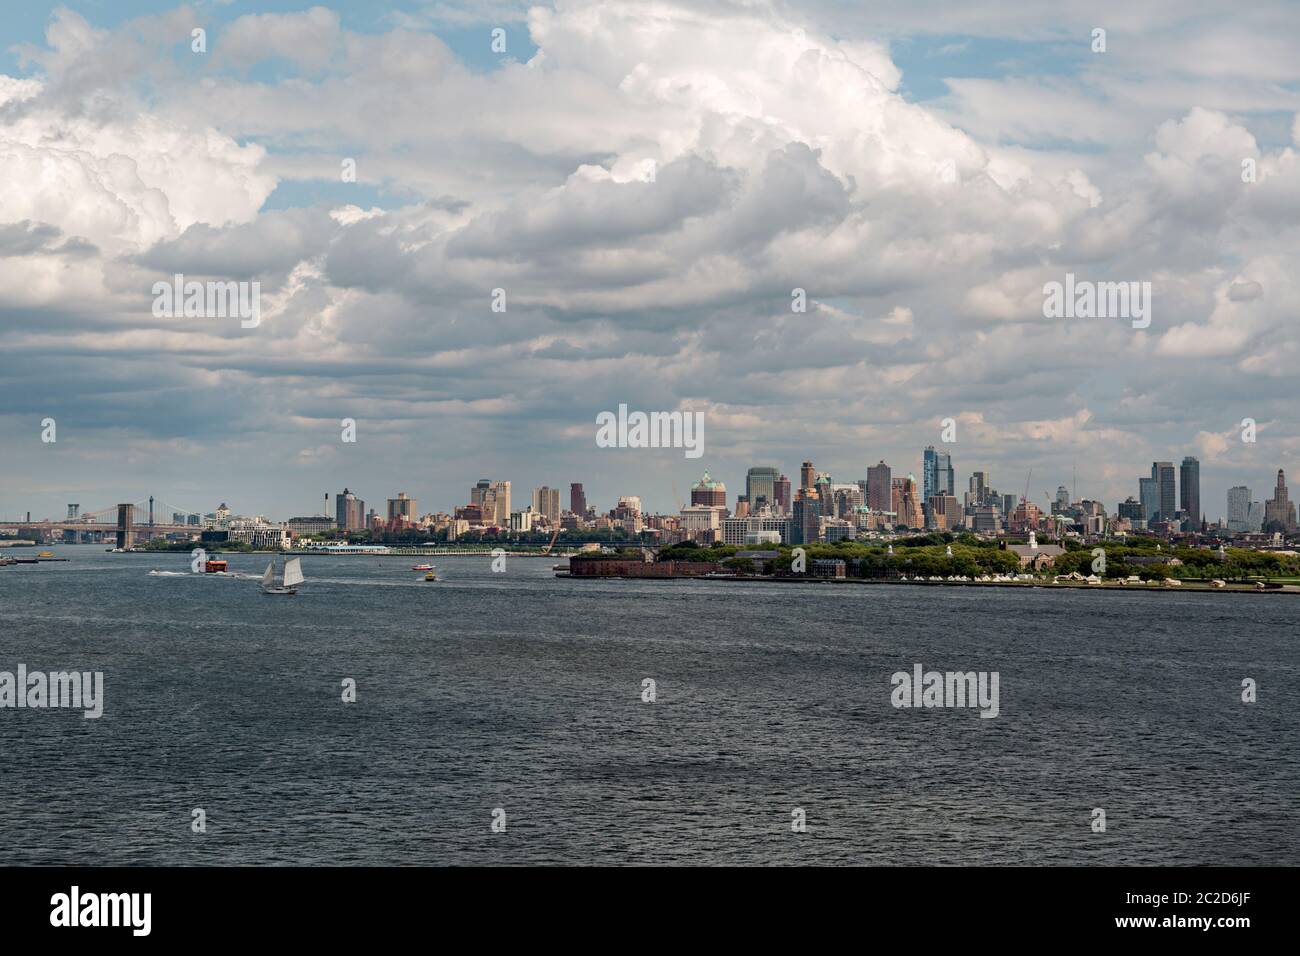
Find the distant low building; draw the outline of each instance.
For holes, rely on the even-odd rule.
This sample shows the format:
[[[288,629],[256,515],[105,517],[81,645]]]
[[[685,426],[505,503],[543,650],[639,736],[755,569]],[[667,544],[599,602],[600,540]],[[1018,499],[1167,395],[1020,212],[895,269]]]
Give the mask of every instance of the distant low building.
[[[841,559],[814,559],[809,562],[809,575],[813,577],[836,579],[844,579],[847,573],[846,562]]]
[[[259,527],[247,527],[230,530],[228,534],[228,541],[244,543],[258,550],[285,550],[291,546],[291,532],[287,526],[263,526]]]
[[[767,561],[775,561],[779,556],[779,551],[773,550],[745,550],[736,552],[735,557],[744,560],[749,560],[754,564],[754,573],[762,573],[762,572]]]
[[[302,516],[290,518],[287,524],[288,530],[295,535],[307,535],[323,533],[328,533],[336,528],[335,521],[327,516]]]
[[[1004,549],[1017,555],[1021,569],[1031,568],[1035,570],[1042,570],[1053,566],[1056,558],[1066,553],[1066,549],[1057,545],[1041,545],[1037,543],[1035,534],[1031,532],[1028,544],[1022,545],[1004,543]]]

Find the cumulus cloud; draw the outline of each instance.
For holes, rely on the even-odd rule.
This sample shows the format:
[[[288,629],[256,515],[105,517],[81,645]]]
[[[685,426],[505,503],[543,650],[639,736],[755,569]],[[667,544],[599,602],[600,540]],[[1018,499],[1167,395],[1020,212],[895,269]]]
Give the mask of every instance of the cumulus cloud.
[[[1278,53],[1271,4],[1234,29],[1212,71],[1157,37],[1144,63],[1126,40],[1163,24],[1201,50],[1199,26],[1171,3],[1155,13],[1110,5],[1114,58],[1082,59],[1070,74],[948,78],[949,95],[931,103],[912,100],[890,48],[899,33],[926,34],[937,20],[912,4],[866,4],[832,24],[821,4],[563,0],[499,12],[526,27],[537,54],[487,71],[470,67],[438,33],[441,24],[484,16],[457,5],[427,5],[367,34],[348,30],[329,7],[212,22],[207,59],[184,58],[194,14],[183,8],[99,29],[67,9],[54,15],[44,43],[23,47],[24,75],[0,78],[0,339],[34,376],[75,376],[67,412],[95,405],[93,435],[209,441],[252,463],[283,458],[336,483],[411,469],[402,447],[442,448],[428,481],[458,486],[486,471],[539,485],[603,474],[603,494],[641,478],[642,466],[596,459],[576,422],[619,404],[708,410],[715,471],[818,454],[848,480],[880,456],[909,461],[949,416],[963,424],[958,468],[1061,469],[1078,457],[1097,463],[1093,496],[1123,499],[1142,461],[1188,444],[1221,461],[1224,406],[1243,401],[1270,418],[1300,343],[1291,315],[1300,191],[1300,119],[1287,145],[1255,135],[1248,106],[1275,113],[1295,72]],[[262,282],[263,327],[156,320],[147,306],[152,281],[175,272]],[[1071,272],[1088,279],[1151,281],[1157,292],[1153,324],[1043,318],[1042,286]],[[1070,4],[1055,19],[1009,4],[1003,35],[1060,45],[1094,15]],[[377,443],[359,460],[330,443],[339,417],[356,417]],[[1247,90],[1230,110],[1210,92],[1227,71]],[[133,385],[146,374],[165,409],[151,416]],[[355,158],[358,183],[340,182],[340,160]],[[971,36],[990,29],[944,7]],[[637,489],[655,506],[671,505],[660,487]],[[460,495],[439,485],[436,505],[450,508]],[[793,288],[806,290],[808,311],[791,310]],[[1242,38],[1265,40],[1254,65]],[[491,310],[493,289],[505,290],[506,311]]]

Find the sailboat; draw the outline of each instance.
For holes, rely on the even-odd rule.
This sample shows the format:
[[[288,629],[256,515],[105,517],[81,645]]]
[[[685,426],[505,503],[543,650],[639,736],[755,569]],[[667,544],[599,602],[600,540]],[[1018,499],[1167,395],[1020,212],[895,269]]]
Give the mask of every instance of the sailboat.
[[[299,558],[292,558],[285,561],[282,581],[277,585],[274,576],[274,561],[268,564],[261,581],[261,589],[264,594],[292,595],[296,593],[297,586],[304,581]]]

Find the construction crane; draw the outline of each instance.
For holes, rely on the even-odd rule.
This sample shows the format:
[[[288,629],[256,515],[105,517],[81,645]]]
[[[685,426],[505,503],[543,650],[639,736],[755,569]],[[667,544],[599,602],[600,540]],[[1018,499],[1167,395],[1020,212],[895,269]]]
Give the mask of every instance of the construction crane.
[[[1032,477],[1032,468],[1031,466],[1026,481],[1025,490],[1022,496],[1021,501],[1027,505],[1029,502],[1028,495],[1030,484]]]
[[[555,545],[561,530],[561,525],[557,524],[550,541],[544,549],[542,553],[544,555],[549,556],[552,550]]]

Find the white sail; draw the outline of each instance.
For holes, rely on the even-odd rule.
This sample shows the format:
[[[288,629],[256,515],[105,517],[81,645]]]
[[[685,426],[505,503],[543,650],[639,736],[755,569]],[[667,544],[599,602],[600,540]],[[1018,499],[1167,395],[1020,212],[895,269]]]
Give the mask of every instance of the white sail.
[[[273,582],[273,562],[269,563],[261,579],[261,587],[266,588],[272,586]]]
[[[285,561],[283,585],[286,587],[291,587],[303,583],[304,579],[301,569],[299,558],[293,558]]]

